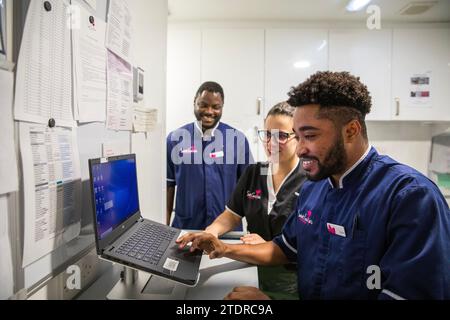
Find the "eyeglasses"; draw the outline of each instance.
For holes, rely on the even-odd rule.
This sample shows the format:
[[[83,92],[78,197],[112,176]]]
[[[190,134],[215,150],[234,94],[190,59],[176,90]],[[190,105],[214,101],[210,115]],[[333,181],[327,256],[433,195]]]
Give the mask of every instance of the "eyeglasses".
[[[281,144],[285,144],[286,143],[290,140],[291,136],[295,135],[295,133],[294,132],[290,132],[290,133],[277,130],[271,130],[273,131],[265,130],[258,130],[258,135],[262,142],[264,143],[268,143],[271,139],[273,136],[277,142]]]

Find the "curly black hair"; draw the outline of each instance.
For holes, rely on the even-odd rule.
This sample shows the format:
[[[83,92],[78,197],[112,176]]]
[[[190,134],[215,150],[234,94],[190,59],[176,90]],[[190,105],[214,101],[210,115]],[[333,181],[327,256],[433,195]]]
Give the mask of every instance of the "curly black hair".
[[[329,118],[341,126],[356,118],[359,120],[363,128],[363,135],[367,139],[367,131],[365,123],[365,117],[370,112],[372,104],[371,97],[366,85],[360,82],[360,78],[352,75],[348,72],[333,72],[327,71],[325,72],[318,72],[296,87],[293,87],[288,94],[290,98],[287,102],[292,106],[299,107],[312,104],[316,104],[320,105],[320,111],[319,116]]]

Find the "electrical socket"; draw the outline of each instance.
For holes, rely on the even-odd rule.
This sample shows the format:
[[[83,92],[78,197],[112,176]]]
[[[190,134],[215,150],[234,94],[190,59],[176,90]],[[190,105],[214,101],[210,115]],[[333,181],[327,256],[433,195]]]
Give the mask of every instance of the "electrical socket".
[[[59,286],[61,289],[61,299],[66,300],[70,300],[74,298],[81,292],[89,286],[100,276],[101,272],[101,266],[100,261],[95,250],[94,249],[82,258],[75,264],[72,265],[77,267],[72,270],[68,269],[59,276],[61,278],[60,281]],[[69,285],[73,283],[73,278],[79,275],[80,277],[79,281],[80,289],[71,289]]]

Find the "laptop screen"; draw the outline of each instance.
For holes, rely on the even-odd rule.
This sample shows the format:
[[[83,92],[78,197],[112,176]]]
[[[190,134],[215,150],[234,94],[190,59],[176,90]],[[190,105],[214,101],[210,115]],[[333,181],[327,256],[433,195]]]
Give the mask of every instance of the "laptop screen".
[[[137,181],[136,166],[135,157],[123,159],[114,160],[103,163],[94,164],[91,169],[93,190],[94,194],[97,228],[97,235],[98,239],[102,239],[123,223],[130,217],[139,211],[139,205]]]

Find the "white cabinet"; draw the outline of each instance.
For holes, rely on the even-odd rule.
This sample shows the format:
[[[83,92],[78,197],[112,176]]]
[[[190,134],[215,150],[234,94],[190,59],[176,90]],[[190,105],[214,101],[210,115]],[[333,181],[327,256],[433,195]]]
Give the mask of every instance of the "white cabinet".
[[[253,153],[257,159],[265,158],[254,134],[255,127],[262,127],[265,114],[274,104],[287,99],[290,88],[302,82],[317,71],[347,71],[359,77],[367,85],[372,97],[373,107],[366,120],[439,121],[450,121],[450,29],[429,28],[416,29],[384,29],[376,31],[361,29],[310,29],[250,29],[244,28],[170,29],[168,43],[168,75],[167,114],[168,128],[172,129],[193,120],[193,99],[198,86],[204,81],[217,81],[224,87],[225,101],[223,121],[243,131],[251,141]],[[428,92],[429,99],[415,99],[411,97],[411,92]],[[411,81],[424,81],[428,76],[430,85],[411,84]]]
[[[197,90],[201,83],[201,30],[192,30],[170,29],[168,33],[167,80],[167,112],[166,116],[167,126],[167,133],[187,123],[194,121],[194,98]]]
[[[292,87],[296,86],[307,79],[311,75],[318,71],[324,71],[328,70],[328,31],[325,29],[268,29],[266,33],[265,86],[266,97],[265,104],[266,112],[277,103],[288,99],[288,93]]]
[[[329,41],[329,65],[330,71],[347,71],[356,76],[360,77],[362,82],[367,86],[372,98],[372,108],[366,120],[391,120],[391,56],[392,30],[382,30],[376,31],[349,29],[337,29],[335,30],[330,30]]]
[[[263,125],[263,117],[262,102],[264,91],[264,30],[260,29],[209,29],[202,32],[202,50],[201,77],[202,81],[215,81],[223,86],[225,97],[223,113],[223,121],[228,124],[244,132],[249,140],[254,157],[259,160],[263,156],[258,154],[258,141],[255,128]]]
[[[392,75],[393,87],[392,93],[393,119],[398,120],[443,121],[450,121],[450,29],[397,29],[393,31],[393,71]]]

